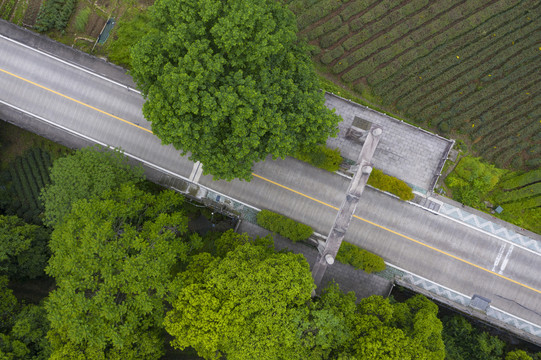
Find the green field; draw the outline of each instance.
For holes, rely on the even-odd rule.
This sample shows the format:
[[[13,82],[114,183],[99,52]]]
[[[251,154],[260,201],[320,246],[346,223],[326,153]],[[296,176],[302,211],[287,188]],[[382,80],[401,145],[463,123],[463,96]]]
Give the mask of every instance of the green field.
[[[500,167],[525,170],[538,168],[541,164],[541,2],[526,0],[457,1],[439,0],[294,0],[285,2],[297,16],[300,35],[317,48],[313,52],[315,61],[325,68],[333,80],[353,89],[369,100],[397,113],[410,121],[449,137],[465,139],[472,147],[473,152]]]

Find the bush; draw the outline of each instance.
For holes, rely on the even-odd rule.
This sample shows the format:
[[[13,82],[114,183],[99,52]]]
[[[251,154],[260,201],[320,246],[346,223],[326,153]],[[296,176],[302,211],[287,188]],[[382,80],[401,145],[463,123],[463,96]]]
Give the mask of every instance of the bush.
[[[397,196],[404,201],[413,199],[414,195],[411,187],[410,187],[403,181],[391,176],[385,174],[380,170],[374,168],[368,180],[368,184],[376,188],[393,194]]]
[[[123,66],[129,69],[131,66],[131,56],[130,52],[132,47],[146,34],[150,31],[150,17],[147,11],[139,11],[134,9],[129,11],[128,15],[119,21],[115,35],[113,36],[113,40],[109,48],[109,60],[118,65]]]
[[[313,234],[313,229],[309,226],[295,221],[277,213],[267,210],[262,210],[257,215],[257,222],[261,227],[274,232],[295,242],[308,239]]]
[[[459,201],[466,205],[479,208],[482,207],[481,202],[488,192],[492,190],[498,182],[500,178],[505,172],[505,170],[499,169],[491,165],[481,161],[480,158],[464,157],[460,161],[453,172],[445,179],[446,185],[453,190],[455,200]]]
[[[334,172],[338,170],[341,163],[342,163],[343,159],[340,154],[340,149],[330,149],[323,145],[318,145],[313,147],[302,150],[295,154],[295,157],[300,160],[308,163],[319,168],[332,172]]]
[[[382,258],[376,255],[345,241],[343,241],[337,254],[336,259],[342,263],[351,265],[357,269],[360,269],[368,273],[377,272],[383,271],[386,267],[386,266]]]
[[[541,181],[541,169],[536,169],[538,170],[533,170],[522,174],[518,173],[511,173],[500,180],[497,186],[507,190],[513,189],[518,187],[522,187],[532,183]]]
[[[76,0],[46,0],[40,10],[35,27],[36,31],[43,32],[53,29],[60,30],[58,31],[64,30],[72,14],[76,4]]]
[[[320,41],[320,45],[322,48],[326,48],[330,47],[339,41],[340,39],[349,34],[349,25],[345,24],[340,27],[340,28],[333,32],[323,36]]]
[[[324,64],[328,64],[330,63],[344,54],[344,50],[342,46],[339,45],[333,49],[325,53],[321,58],[321,62]]]

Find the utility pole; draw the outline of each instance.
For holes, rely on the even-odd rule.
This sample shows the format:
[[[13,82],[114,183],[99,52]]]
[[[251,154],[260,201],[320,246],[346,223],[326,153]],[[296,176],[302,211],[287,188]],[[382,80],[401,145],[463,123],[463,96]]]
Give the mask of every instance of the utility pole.
[[[360,198],[366,185],[367,181],[372,170],[372,158],[382,133],[382,129],[378,126],[372,125],[358,158],[357,163],[359,167],[350,183],[344,200],[335,219],[334,223],[327,238],[324,249],[320,252],[312,270],[312,276],[317,287],[319,287],[328,265],[332,265],[348,228]]]

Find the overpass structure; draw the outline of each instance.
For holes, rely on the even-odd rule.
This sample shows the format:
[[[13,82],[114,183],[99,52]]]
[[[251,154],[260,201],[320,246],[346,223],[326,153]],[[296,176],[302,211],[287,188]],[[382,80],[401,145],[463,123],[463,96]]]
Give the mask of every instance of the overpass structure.
[[[72,147],[81,147],[96,143],[122,148],[128,156],[146,166],[149,177],[174,188],[198,192],[200,197],[206,197],[247,212],[263,208],[279,212],[311,226],[319,233],[328,233],[349,183],[349,179],[313,167],[293,159],[260,162],[254,166],[253,181],[213,181],[211,177],[201,175],[201,166],[180,155],[172,146],[163,146],[141,113],[143,99],[122,69],[1,21],[0,23],[0,118]],[[474,315],[505,327],[534,342],[541,343],[541,239],[534,234],[522,235],[476,213],[441,198],[432,200],[440,205],[437,211],[400,200],[367,187],[354,216],[345,239],[382,256],[398,276],[401,284],[426,291],[428,295],[466,309]],[[483,299],[491,300],[489,305]]]

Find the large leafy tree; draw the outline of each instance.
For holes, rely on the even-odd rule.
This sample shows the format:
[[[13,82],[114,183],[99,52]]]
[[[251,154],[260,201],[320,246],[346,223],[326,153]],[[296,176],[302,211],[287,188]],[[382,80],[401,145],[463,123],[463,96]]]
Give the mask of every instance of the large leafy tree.
[[[181,275],[184,285],[166,318],[166,330],[174,337],[173,346],[181,349],[191,346],[203,357],[213,359],[225,354],[230,359],[307,359],[307,353],[302,349],[300,325],[304,316],[303,310],[309,300],[314,286],[306,260],[300,255],[289,253],[277,253],[265,243],[249,243],[244,238],[228,242],[233,244],[231,251],[227,252],[223,258],[213,258],[206,253],[195,256],[185,273]],[[229,234],[230,240],[235,235]]]
[[[99,196],[106,191],[116,188],[127,182],[137,182],[143,179],[143,168],[131,166],[123,154],[117,150],[111,152],[97,147],[91,147],[78,150],[73,154],[56,160],[50,172],[51,184],[42,190],[41,196],[45,209],[45,214],[44,224],[55,227],[69,212],[73,203],[81,199],[88,199],[94,196]]]
[[[21,219],[15,216],[6,216],[0,215],[0,274],[8,275],[11,278],[35,278],[46,274],[43,272],[50,254],[47,245],[49,238],[49,232],[45,229],[39,226],[26,223]]]
[[[441,322],[436,316],[438,307],[422,296],[415,297],[403,303],[391,304],[388,299],[384,299],[380,296],[371,296],[360,301],[352,320],[350,341],[345,344],[340,352],[343,358],[348,358],[352,356],[357,359],[377,360],[381,359],[396,360],[443,360],[445,356],[441,333],[442,327]]]
[[[187,258],[191,251],[200,246],[200,239],[186,237],[187,219],[181,208],[183,198],[169,190],[155,196],[137,189],[134,185],[125,185],[118,190],[90,200],[81,200],[74,204],[71,211],[53,232],[50,245],[53,254],[45,271],[56,279],[57,287],[50,295],[46,303],[51,329],[48,336],[53,346],[53,359],[158,359],[163,353],[163,340],[161,334],[164,312],[164,301],[171,289],[172,268]]]
[[[0,358],[8,360],[28,359],[37,360],[45,360],[49,358],[51,352],[50,345],[46,337],[49,327],[44,306],[31,304],[23,306],[21,310],[14,317],[14,323],[10,331],[6,331],[0,334]]]
[[[270,153],[275,158],[293,154],[301,148],[324,142],[327,137],[336,133],[339,117],[325,107],[323,93],[318,90],[319,83],[305,45],[297,42],[295,16],[277,0],[157,0],[151,11],[152,29],[133,49],[131,55],[132,75],[147,100],[143,108],[144,115],[151,122],[154,133],[166,144],[172,144],[178,149],[191,153],[191,159],[201,161],[204,166],[204,173],[221,179],[250,178],[252,163],[265,159]]]
[[[443,318],[444,327],[443,336],[447,353],[449,358],[460,360],[466,359],[470,360],[480,360],[497,359],[502,358],[504,350],[505,343],[497,337],[491,335],[486,332],[478,330],[469,323],[467,319],[461,316],[455,315],[455,316]]]

